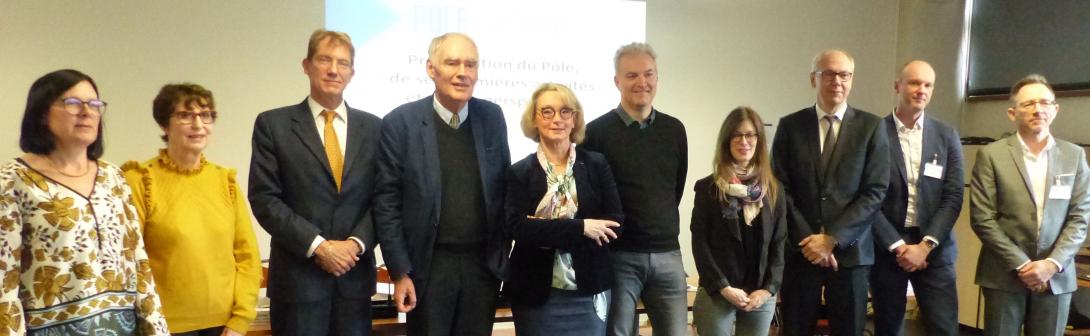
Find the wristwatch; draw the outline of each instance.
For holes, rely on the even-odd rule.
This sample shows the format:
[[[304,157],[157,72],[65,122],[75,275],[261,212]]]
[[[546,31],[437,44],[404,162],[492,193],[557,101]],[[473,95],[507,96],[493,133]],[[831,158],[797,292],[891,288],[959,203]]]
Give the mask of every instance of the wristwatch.
[[[932,249],[936,248],[938,244],[935,242],[929,239],[924,239],[923,242],[931,249]]]

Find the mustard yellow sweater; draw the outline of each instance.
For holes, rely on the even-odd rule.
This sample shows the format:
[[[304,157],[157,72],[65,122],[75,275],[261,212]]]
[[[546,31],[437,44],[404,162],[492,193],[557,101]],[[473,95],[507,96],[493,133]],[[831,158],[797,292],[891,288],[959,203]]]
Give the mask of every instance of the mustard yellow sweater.
[[[122,166],[125,176],[132,189],[134,202],[143,225],[143,237],[169,329],[173,333],[223,326],[244,334],[256,314],[256,304],[261,275],[260,258],[247,204],[235,180],[236,171],[207,162],[202,156],[199,168],[191,170],[179,169],[161,149],[159,156],[142,163],[131,161]]]

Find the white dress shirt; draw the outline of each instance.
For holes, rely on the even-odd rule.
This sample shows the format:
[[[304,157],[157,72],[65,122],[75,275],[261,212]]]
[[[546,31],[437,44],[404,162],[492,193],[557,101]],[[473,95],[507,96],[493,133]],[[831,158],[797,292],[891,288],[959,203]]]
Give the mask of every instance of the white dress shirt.
[[[1018,139],[1021,146],[1026,172],[1029,177],[1032,194],[1036,208],[1036,223],[1038,235],[1042,225],[1045,202],[1047,197],[1046,193],[1049,156],[1049,152],[1054,145],[1054,142],[1050,134],[1045,140],[1046,144],[1039,154],[1034,155],[1026,144],[1021,136],[1016,133],[1015,135]],[[1064,269],[1058,261],[1051,258],[1045,258],[1055,264],[1060,272]],[[1020,269],[1030,262],[1028,260],[1016,269]]]
[[[905,170],[907,182],[906,185],[908,193],[908,197],[906,209],[905,227],[918,227],[917,206],[918,201],[917,188],[922,158],[922,137],[925,112],[921,111],[912,128],[908,128],[895,114],[893,117],[897,131],[900,146],[905,164]],[[897,247],[907,244],[903,239],[895,242],[888,247],[888,251],[894,251]],[[931,236],[926,236],[922,238],[932,242],[937,246],[939,241]]]

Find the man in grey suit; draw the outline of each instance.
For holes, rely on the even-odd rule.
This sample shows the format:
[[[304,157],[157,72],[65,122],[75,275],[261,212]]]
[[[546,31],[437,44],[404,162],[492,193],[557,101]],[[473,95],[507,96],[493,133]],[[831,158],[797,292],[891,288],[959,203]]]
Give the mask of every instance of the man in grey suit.
[[[1059,111],[1054,92],[1044,77],[1030,74],[1012,86],[1007,114],[1016,127],[1016,134],[982,147],[978,153],[971,180],[971,225],[983,244],[976,272],[976,283],[982,287],[985,299],[984,330],[986,335],[1062,335],[1067,321],[1071,295],[1077,289],[1074,256],[1085,238],[1090,201],[1087,188],[1090,178],[1084,151],[1081,147],[1051,136],[1050,126]]]
[[[876,241],[875,264],[870,272],[877,335],[903,335],[907,284],[911,281],[927,335],[958,335],[956,282],[954,264],[957,248],[951,232],[963,204],[964,178],[960,138],[953,128],[924,113],[934,88],[935,72],[926,61],[910,61],[904,66],[894,84],[899,103],[893,113],[883,119],[891,149],[890,182],[882,208],[882,216],[877,216],[874,228]]]
[[[817,93],[817,103],[780,119],[772,147],[774,172],[783,185],[787,201],[788,243],[785,251],[786,269],[793,275],[784,278],[780,297],[783,302],[784,334],[789,335],[812,335],[817,321],[823,294],[833,335],[862,335],[866,317],[867,279],[874,248],[872,229],[889,183],[889,140],[879,117],[848,105],[847,100],[852,85],[854,62],[846,52],[839,50],[826,50],[814,58],[810,80]]]
[[[449,32],[432,40],[426,70],[435,84],[434,95],[399,106],[385,117],[381,133],[379,172],[375,211],[376,223],[384,259],[395,282],[395,301],[400,312],[408,312],[408,335],[491,335],[500,281],[510,248],[510,240],[504,238],[503,224],[504,175],[510,163],[506,124],[500,106],[472,97],[479,61],[476,45],[467,35]]]
[[[302,62],[303,71],[310,78],[310,95],[301,103],[264,112],[257,117],[253,133],[253,145],[249,179],[249,199],[257,221],[272,237],[268,286],[272,332],[277,335],[370,335],[370,299],[375,289],[374,255],[371,249],[375,240],[374,227],[370,212],[375,179],[378,136],[381,120],[374,115],[348,107],[343,98],[343,90],[353,76],[354,49],[347,34],[317,29],[310,38],[307,56]]]

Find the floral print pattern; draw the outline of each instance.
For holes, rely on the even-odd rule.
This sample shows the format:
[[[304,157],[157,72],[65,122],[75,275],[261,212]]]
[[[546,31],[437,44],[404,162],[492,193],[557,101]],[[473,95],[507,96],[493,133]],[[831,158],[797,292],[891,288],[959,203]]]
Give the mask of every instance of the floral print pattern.
[[[0,335],[95,333],[100,332],[126,334],[139,330],[146,335],[169,335],[142,243],[139,219],[135,215],[131,192],[117,167],[101,161],[91,194],[86,197],[43,175],[18,159],[0,167],[0,282]]]

